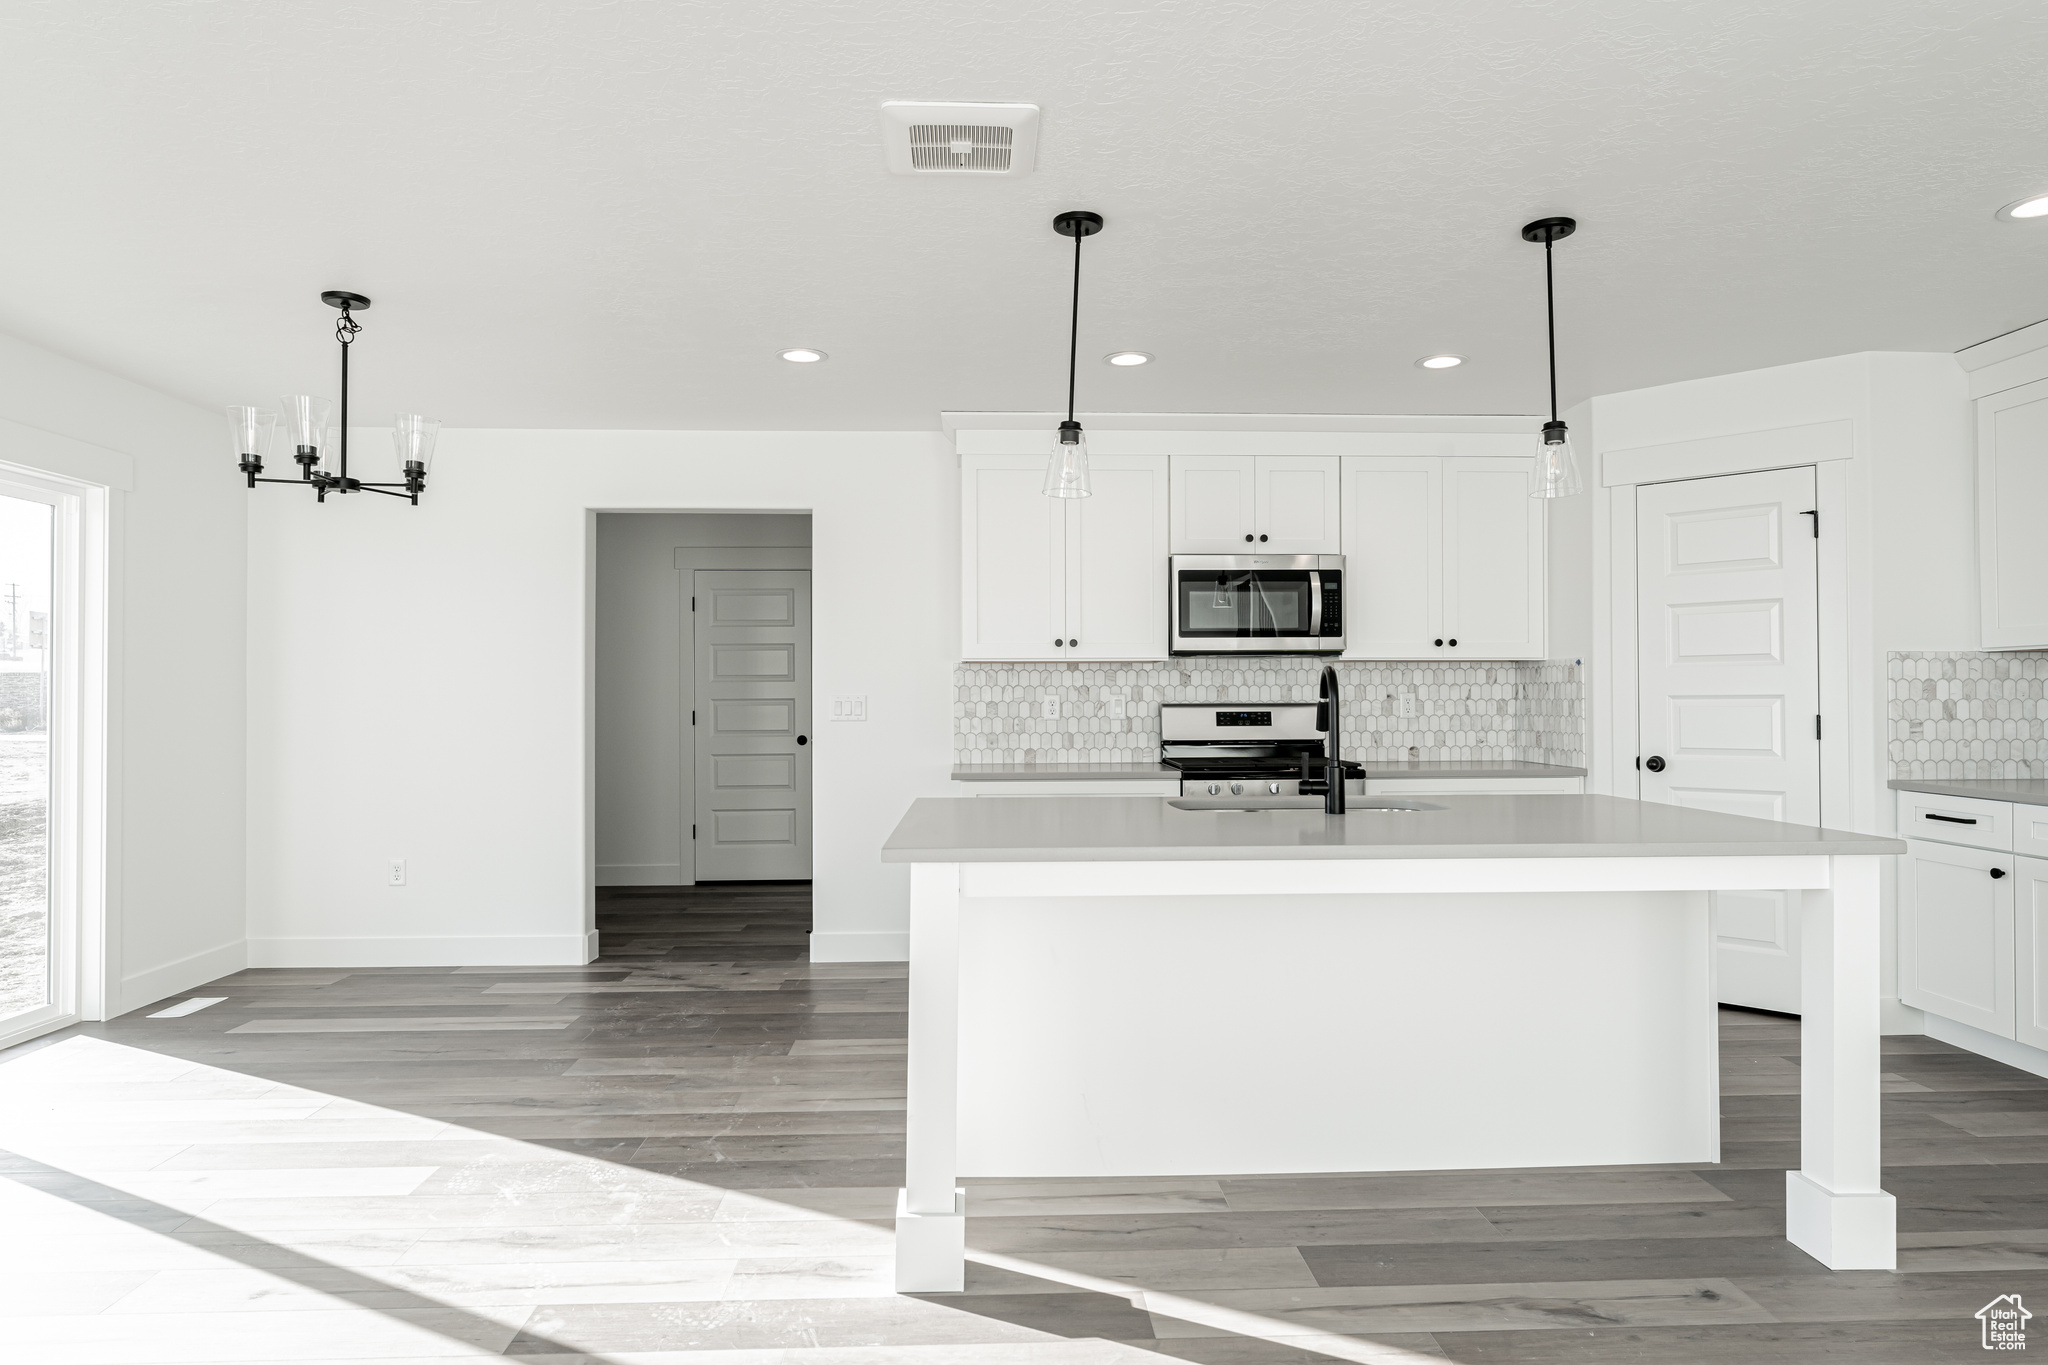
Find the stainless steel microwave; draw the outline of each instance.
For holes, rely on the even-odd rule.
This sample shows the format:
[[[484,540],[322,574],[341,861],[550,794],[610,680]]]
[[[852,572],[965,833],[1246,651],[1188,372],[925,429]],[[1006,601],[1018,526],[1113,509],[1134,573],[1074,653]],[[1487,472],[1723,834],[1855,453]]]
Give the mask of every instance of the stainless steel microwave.
[[[1173,656],[1229,653],[1339,655],[1345,647],[1344,557],[1340,555],[1179,555],[1170,557],[1170,652]]]

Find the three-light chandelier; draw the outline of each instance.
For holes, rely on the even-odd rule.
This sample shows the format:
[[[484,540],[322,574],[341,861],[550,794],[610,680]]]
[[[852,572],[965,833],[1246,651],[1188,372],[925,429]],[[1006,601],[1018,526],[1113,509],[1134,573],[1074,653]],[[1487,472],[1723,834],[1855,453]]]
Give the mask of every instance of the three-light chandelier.
[[[398,414],[391,429],[400,480],[387,482],[364,481],[349,474],[349,351],[361,327],[353,315],[370,307],[370,298],[348,291],[332,290],[321,293],[321,301],[341,311],[334,335],[341,348],[338,425],[327,424],[334,405],[328,398],[296,394],[281,399],[283,422],[301,474],[297,479],[261,477],[280,421],[280,413],[251,406],[228,406],[231,444],[251,490],[259,483],[298,484],[314,488],[318,501],[324,503],[329,493],[373,492],[406,499],[417,505],[431,465],[441,422],[416,414]]]

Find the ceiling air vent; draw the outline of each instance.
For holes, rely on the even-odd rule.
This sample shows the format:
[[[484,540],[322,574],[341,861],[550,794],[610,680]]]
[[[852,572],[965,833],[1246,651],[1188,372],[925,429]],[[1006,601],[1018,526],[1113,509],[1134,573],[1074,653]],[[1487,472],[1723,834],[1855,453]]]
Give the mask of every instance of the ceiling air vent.
[[[899,174],[1011,176],[1030,172],[1034,166],[1038,106],[1026,104],[954,103],[890,101],[880,107],[888,169]]]

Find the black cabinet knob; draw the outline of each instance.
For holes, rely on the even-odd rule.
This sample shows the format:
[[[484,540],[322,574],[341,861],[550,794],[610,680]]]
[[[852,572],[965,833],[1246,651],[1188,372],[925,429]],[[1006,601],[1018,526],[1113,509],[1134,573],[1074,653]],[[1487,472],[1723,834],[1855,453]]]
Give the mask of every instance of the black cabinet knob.
[[[1441,647],[1444,645],[1444,641],[1441,637],[1434,640],[1435,647]]]
[[[1059,647],[1064,643],[1060,638],[1056,638],[1053,642],[1055,647]]]
[[[799,735],[797,738],[797,743],[801,746],[807,744],[807,736]]]
[[[1253,542],[1254,538],[1251,533],[1247,533],[1244,538],[1247,543]]]
[[[1451,638],[1448,642],[1449,646],[1456,647],[1458,642],[1455,638]]]
[[[1666,760],[1660,756],[1652,756],[1644,761],[1644,765],[1650,772],[1660,772],[1666,769]]]
[[[1068,639],[1066,643],[1068,647],[1078,647],[1078,639]]]
[[[2004,869],[1995,867],[1990,870],[1990,876],[1994,879],[2002,879],[2007,875]]]
[[[1257,539],[1262,543],[1268,541],[1268,536],[1264,534],[1260,534]]]

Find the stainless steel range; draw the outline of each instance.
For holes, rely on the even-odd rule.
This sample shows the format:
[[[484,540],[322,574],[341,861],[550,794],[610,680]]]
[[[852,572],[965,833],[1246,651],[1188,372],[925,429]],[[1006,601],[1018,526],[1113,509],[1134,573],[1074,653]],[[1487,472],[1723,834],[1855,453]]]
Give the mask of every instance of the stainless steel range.
[[[1161,706],[1163,763],[1180,770],[1182,796],[1307,796],[1325,793],[1323,735],[1316,727],[1316,703],[1165,704]],[[1364,795],[1362,765],[1346,759],[1342,764],[1346,793]]]

